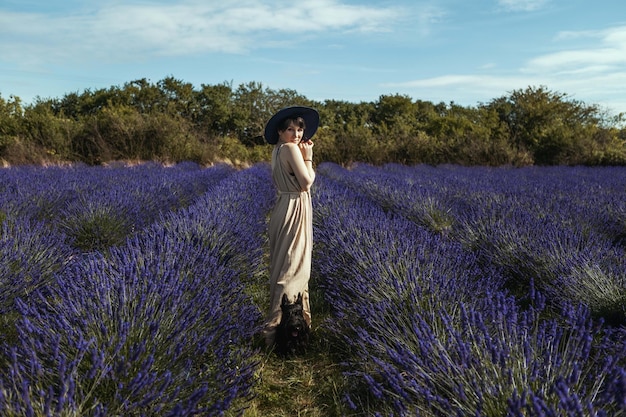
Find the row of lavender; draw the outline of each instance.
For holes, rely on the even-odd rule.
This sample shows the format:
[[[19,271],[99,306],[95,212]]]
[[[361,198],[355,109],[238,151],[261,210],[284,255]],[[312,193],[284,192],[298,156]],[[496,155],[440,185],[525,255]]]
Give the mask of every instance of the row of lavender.
[[[595,319],[604,312],[593,307],[609,305],[619,320],[625,288],[623,233],[625,172],[621,170],[553,169],[496,170],[454,167],[373,167],[364,165],[347,170],[331,164],[320,165],[316,194],[316,275],[327,301],[333,307],[333,318],[325,325],[339,337],[348,377],[354,381],[344,398],[355,411],[381,415],[608,416],[626,412],[626,338],[623,323],[610,326]],[[608,292],[594,299],[573,291],[596,285],[573,272],[594,270],[601,276]],[[577,282],[578,288],[556,290],[565,279]],[[613,297],[621,298],[621,305],[613,304]],[[514,285],[515,280],[525,280],[524,285]]]
[[[585,303],[594,315],[616,324],[626,324],[626,170],[619,168],[558,167],[525,169],[444,167],[388,165],[382,169],[360,164],[346,176],[346,171],[336,166],[326,165],[326,173],[376,201],[385,208],[399,213],[421,226],[461,243],[480,257],[483,263],[502,267],[508,288],[517,293],[526,294],[532,281],[554,304]]]
[[[0,313],[10,309],[16,296],[24,297],[38,287],[46,285],[54,272],[66,265],[68,260],[81,253],[104,249],[115,244],[121,244],[129,236],[158,220],[160,215],[188,205],[235,170],[225,165],[204,170],[196,164],[186,163],[167,168],[156,164],[145,164],[131,167],[123,166],[90,168],[86,166],[41,168],[30,166],[17,167],[0,170],[0,221],[2,225],[0,240],[0,284],[4,288],[0,295]]]
[[[83,165],[68,167],[54,167],[42,168],[34,166],[13,167],[1,170],[0,200],[2,204],[0,219],[9,218],[42,222],[66,234],[70,245],[85,251],[100,249],[122,242],[126,236],[156,221],[161,213],[175,210],[190,204],[218,181],[234,171],[232,167],[222,165],[206,170],[194,163],[183,163],[168,167],[153,162],[134,166],[116,165],[108,167],[91,167]]]
[[[258,309],[245,294],[242,277],[260,274],[265,216],[274,195],[266,166],[257,166],[241,172],[218,166],[184,175],[186,169],[152,168],[152,172],[125,169],[119,172],[90,177],[94,169],[77,172],[65,169],[49,176],[35,169],[30,180],[4,190],[8,209],[3,223],[2,252],[5,260],[13,247],[27,259],[22,265],[16,258],[3,272],[2,291],[25,279],[29,283],[7,298],[2,316],[4,329],[0,374],[0,410],[2,415],[161,415],[165,416],[220,415],[251,394],[256,366],[250,341],[261,319]],[[87,208],[97,206],[102,218],[112,221],[121,217],[134,227],[127,229],[124,243],[84,253],[62,227],[74,203]],[[27,212],[29,197],[43,207],[59,206],[45,212],[45,220],[16,240],[5,230],[30,228],[18,219],[29,218],[33,223],[44,216],[44,211]],[[47,197],[34,192],[20,200],[27,184],[38,182],[55,191]],[[28,263],[30,270],[23,272],[20,267]],[[22,180],[30,174],[22,172]]]
[[[384,169],[362,166],[349,171],[327,164],[321,166],[315,191],[316,275],[335,316],[327,325],[340,338],[349,377],[363,384],[345,394],[348,404],[362,411],[379,410],[382,414],[465,415],[610,415],[625,407],[624,342],[619,330],[599,326],[592,320],[589,310],[570,303],[571,296],[554,303],[545,277],[525,277],[523,269],[489,253],[489,241],[503,228],[513,228],[521,213],[550,219],[550,199],[531,206],[513,191],[520,180],[507,183],[505,176],[454,167],[445,168],[388,166]],[[18,333],[4,349],[0,393],[0,408],[5,414],[36,415],[218,415],[251,392],[254,367],[249,343],[261,316],[245,295],[242,277],[260,277],[265,218],[274,194],[267,166],[260,165],[241,172],[208,170],[188,177],[191,183],[199,176],[213,179],[202,185],[208,192],[186,209],[159,215],[126,231],[126,244],[83,255],[74,238],[55,225],[55,209],[28,216],[34,223],[45,218],[47,226],[16,243],[9,232],[2,235],[2,256],[19,249],[22,255],[12,258],[1,277],[12,276],[26,267],[33,268],[22,276],[31,285],[44,276],[53,280],[43,285],[26,286],[3,317],[19,317]],[[568,228],[583,225],[590,236],[603,236],[617,252],[595,252],[602,263],[619,267],[612,256],[619,256],[623,202],[610,196],[621,192],[618,169],[615,185],[596,183],[593,203],[577,203],[576,223],[562,216],[562,245],[568,245]],[[18,205],[20,187],[12,187],[3,207],[14,207],[3,224],[3,233],[29,204]],[[127,194],[151,204],[148,200],[164,198],[148,184]],[[526,292],[516,291],[517,299],[506,295],[514,278],[527,279]],[[65,207],[75,200],[58,198],[53,206],[41,195],[40,207]],[[527,182],[523,189],[529,192],[544,185],[543,180]],[[157,203],[157,207],[174,210],[186,204]],[[551,197],[572,188],[571,184],[553,188]],[[114,208],[131,206],[107,199],[114,214]],[[119,176],[105,186],[112,190],[120,182]],[[534,171],[510,171],[527,178]],[[141,210],[122,211],[127,218]],[[592,216],[581,207],[597,210]],[[617,268],[612,277],[624,277]]]

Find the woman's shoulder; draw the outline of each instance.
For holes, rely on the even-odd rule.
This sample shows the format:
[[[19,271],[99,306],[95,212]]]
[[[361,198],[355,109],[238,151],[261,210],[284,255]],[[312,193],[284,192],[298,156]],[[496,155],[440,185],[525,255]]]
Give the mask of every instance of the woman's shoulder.
[[[281,152],[281,154],[288,155],[292,155],[290,156],[296,155],[296,153],[300,151],[297,144],[289,142],[290,143],[285,143],[281,145],[281,149],[282,149],[286,152]]]

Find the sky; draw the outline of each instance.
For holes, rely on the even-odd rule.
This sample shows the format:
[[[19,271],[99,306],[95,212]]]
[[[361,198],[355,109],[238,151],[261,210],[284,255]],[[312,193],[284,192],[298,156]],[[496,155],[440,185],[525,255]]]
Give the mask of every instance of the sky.
[[[595,105],[611,114],[626,113],[626,8],[622,0],[425,0],[289,0],[0,0],[0,98],[6,100],[15,95],[28,105],[38,98],[61,98],[66,94],[119,86],[143,78],[155,83],[170,76],[197,87],[229,83],[235,88],[254,81],[271,90],[290,89],[315,101],[375,102],[383,95],[403,94],[417,100],[475,106],[529,87],[544,87],[579,102]]]

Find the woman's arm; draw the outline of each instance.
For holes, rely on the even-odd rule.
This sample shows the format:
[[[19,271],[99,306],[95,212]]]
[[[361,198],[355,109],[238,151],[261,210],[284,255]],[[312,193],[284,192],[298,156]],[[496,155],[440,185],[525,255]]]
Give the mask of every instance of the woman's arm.
[[[309,141],[298,145],[291,143],[285,144],[284,148],[287,152],[281,153],[281,157],[284,157],[292,170],[303,192],[304,191],[309,191],[315,179],[315,173],[312,161],[313,154],[312,150],[313,144]]]

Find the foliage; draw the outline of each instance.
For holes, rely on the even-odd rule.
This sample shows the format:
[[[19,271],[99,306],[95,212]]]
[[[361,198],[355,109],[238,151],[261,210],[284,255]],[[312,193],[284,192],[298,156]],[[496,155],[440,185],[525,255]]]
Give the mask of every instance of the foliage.
[[[566,94],[553,92],[543,86],[514,91],[508,96],[493,100],[487,106],[496,110],[500,117],[501,122],[507,127],[512,141],[517,148],[530,151],[536,164],[547,165],[591,163],[592,159],[588,152],[594,148],[597,141],[596,136],[601,129],[602,122],[601,113],[597,106],[589,106],[575,100],[569,100]]]
[[[259,257],[261,233],[271,196],[267,170],[250,169],[230,176],[183,211],[166,213],[159,222],[128,238],[125,244],[78,257],[46,287],[34,293],[28,302],[17,301],[17,340],[4,346],[0,379],[0,409],[3,415],[105,415],[222,415],[236,400],[248,397],[254,380],[255,363],[249,339],[258,329],[259,311],[247,300],[240,277],[253,271]],[[256,196],[260,191],[267,199],[241,199],[241,195]],[[144,188],[145,198],[153,195]],[[240,252],[239,247],[249,247],[248,251]],[[249,216],[249,209],[258,216]]]
[[[20,99],[16,97],[11,96],[8,102],[0,96],[0,153],[5,154],[10,147],[14,144],[21,131],[21,123],[20,123],[23,112]]]
[[[165,212],[181,209],[191,204],[211,187],[233,172],[232,168],[226,165],[218,165],[209,170],[203,170],[197,164],[189,162],[175,165],[166,169],[160,165],[149,163],[129,167],[125,164],[103,167],[75,166],[70,168],[52,167],[41,169],[30,166],[21,166],[3,170],[0,174],[3,184],[0,194],[4,214],[10,218],[19,218],[37,222],[45,222],[48,227],[62,232],[68,244],[83,252],[101,250],[123,242],[126,237],[139,231],[153,223]]]
[[[373,102],[354,103],[334,100],[315,102],[290,89],[273,90],[255,82],[234,86],[230,83],[195,86],[170,76],[154,83],[144,78],[108,88],[67,94],[60,99],[39,99],[23,108],[19,98],[0,99],[0,154],[9,164],[78,161],[93,165],[115,160],[153,160],[165,162],[193,161],[206,164],[226,160],[243,165],[269,160],[263,136],[264,124],[277,109],[294,104],[314,106],[321,112],[321,125],[317,138],[316,159],[346,165],[356,161],[375,164],[394,163],[414,164],[419,163],[437,164],[450,163],[466,165],[624,165],[626,161],[626,144],[623,115],[611,116],[597,106],[570,99],[566,94],[551,91],[545,86],[529,87],[474,107],[414,100],[405,95],[383,95]]]
[[[469,415],[492,416],[551,415],[584,416],[619,415],[626,405],[624,390],[624,315],[607,327],[589,311],[600,301],[614,303],[613,289],[624,294],[624,247],[615,247],[609,235],[589,240],[573,254],[569,254],[579,242],[570,218],[574,214],[588,229],[596,227],[592,213],[598,213],[594,195],[578,193],[575,184],[562,182],[572,178],[607,188],[598,198],[613,207],[620,207],[623,189],[615,200],[616,184],[623,182],[624,168],[611,172],[620,176],[615,183],[605,171],[541,170],[541,180],[528,169],[517,171],[392,166],[378,168],[359,165],[350,171],[324,163],[316,192],[317,258],[324,298],[333,310],[333,319],[326,322],[329,333],[336,334],[349,388],[344,399],[359,415]],[[532,201],[535,206],[530,217],[556,215],[561,229],[559,236],[528,221],[517,223],[516,216],[496,214],[508,204],[522,208]],[[591,262],[597,265],[597,273],[611,274],[602,281],[587,282],[588,276],[576,276],[581,287],[562,282],[559,273],[551,274],[556,263],[573,271]],[[497,216],[502,221],[482,237],[489,247],[472,247],[463,238],[470,232],[463,213],[469,213],[475,227]],[[500,249],[538,267],[545,255],[553,257],[543,268],[520,272],[513,263],[499,261],[490,253]],[[516,280],[529,280],[526,291],[508,292],[511,268],[518,272]],[[445,217],[448,228],[433,227],[433,207]],[[564,208],[550,201],[556,185],[563,195],[558,201],[574,200]],[[518,191],[541,187],[539,200]],[[497,230],[511,230],[515,235],[506,240],[498,240]],[[529,174],[530,178],[506,196],[503,192]],[[541,278],[542,293],[533,285],[532,278]],[[603,248],[612,245],[614,253]],[[598,291],[608,284],[607,292]]]
[[[28,299],[36,290],[46,286],[52,281],[55,273],[62,270],[72,255],[72,250],[66,243],[63,235],[51,231],[43,223],[30,221],[26,218],[5,220],[0,226],[0,300],[0,315],[14,310],[14,303],[16,298]]]
[[[0,196],[4,220],[0,251],[3,260],[0,324],[0,415],[181,415],[353,415],[608,416],[623,414],[626,406],[626,343],[624,306],[624,238],[626,231],[623,167],[466,167],[451,165],[354,164],[348,169],[332,163],[319,164],[313,192],[315,247],[311,286],[314,325],[311,351],[304,357],[285,362],[254,346],[267,300],[266,220],[275,198],[269,165],[263,162],[239,171],[224,165],[205,168],[191,162],[168,166],[159,164],[50,167],[16,167],[1,169]],[[81,219],[81,206],[88,215],[92,207],[117,213],[130,225],[122,242],[86,252],[70,244],[66,219]]]
[[[356,190],[389,210],[399,213],[431,232],[455,239],[477,254],[484,264],[496,266],[502,270],[506,285],[514,293],[527,293],[532,283],[550,296],[552,303],[585,303],[592,314],[612,322],[626,322],[626,311],[623,307],[626,288],[621,265],[623,261],[624,206],[622,185],[626,179],[622,168],[610,167],[594,170],[581,167],[561,167],[552,169],[530,170],[482,168],[437,167],[388,165],[381,169],[360,165],[353,167],[350,175],[345,175],[345,169],[325,163],[321,168],[326,175]],[[594,190],[592,202],[587,196],[590,189]]]

